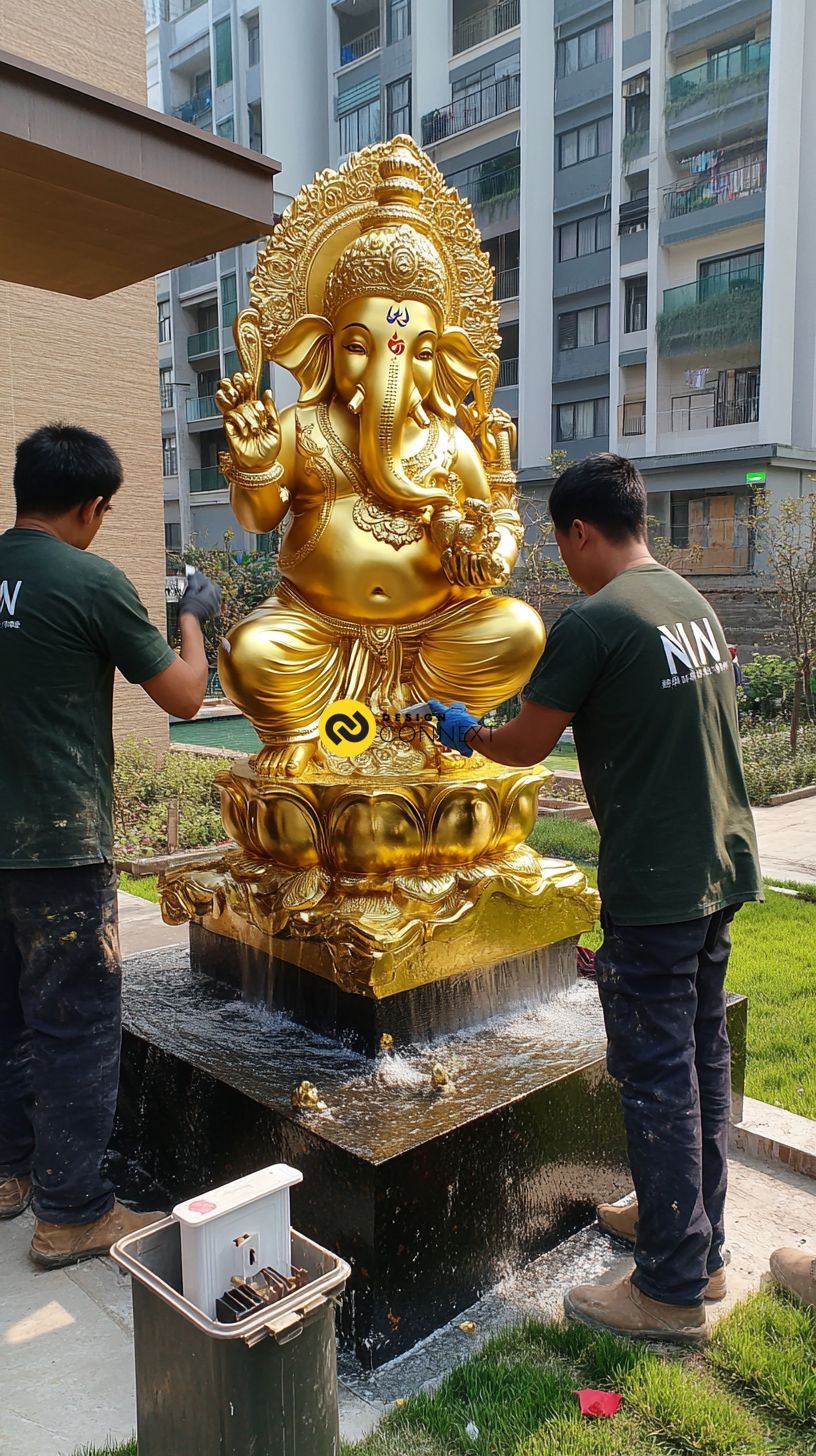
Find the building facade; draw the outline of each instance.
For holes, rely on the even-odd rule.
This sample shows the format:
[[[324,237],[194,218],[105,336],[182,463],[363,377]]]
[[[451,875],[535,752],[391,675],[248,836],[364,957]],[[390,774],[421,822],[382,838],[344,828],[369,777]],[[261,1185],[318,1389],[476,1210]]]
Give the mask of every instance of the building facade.
[[[257,94],[266,126],[267,96],[277,97],[281,53],[294,58],[301,99],[265,134],[281,155],[289,195],[321,165],[338,165],[350,151],[399,132],[411,132],[471,204],[494,266],[501,309],[501,365],[495,401],[519,422],[519,480],[524,493],[547,496],[553,450],[575,458],[606,447],[634,457],[646,476],[655,526],[676,550],[676,563],[715,597],[745,650],[763,638],[757,573],[763,562],[751,530],[751,491],[761,484],[772,498],[811,491],[816,477],[816,251],[812,246],[815,198],[807,170],[816,106],[805,80],[816,51],[816,13],[806,0],[383,0],[317,0],[325,33],[288,34],[302,24],[301,8],[263,0],[258,9],[233,11],[240,36],[232,80],[245,126]],[[187,352],[171,366],[191,385],[164,418],[176,442],[177,529],[200,536],[201,494],[212,483],[219,422],[210,414],[212,378],[230,360],[225,321],[240,299],[249,259],[205,260],[165,284],[167,325]],[[210,83],[219,63],[217,28],[230,0],[212,0],[175,23],[174,51],[165,58],[167,28],[157,30],[163,95],[177,106],[211,106],[208,123],[218,128],[226,111]],[[286,155],[304,94],[314,119],[321,67],[326,100],[322,143],[316,127],[296,157]],[[206,15],[208,61],[199,65],[179,28],[200,25]],[[250,75],[249,24],[258,24],[252,55],[272,58],[251,83],[236,79],[243,60]],[[213,492],[210,520],[227,520],[223,493]]]

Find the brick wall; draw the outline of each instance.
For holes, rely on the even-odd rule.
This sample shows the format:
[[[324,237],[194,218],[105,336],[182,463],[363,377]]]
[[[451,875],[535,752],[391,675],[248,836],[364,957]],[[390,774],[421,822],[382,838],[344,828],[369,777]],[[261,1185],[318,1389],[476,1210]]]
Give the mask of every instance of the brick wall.
[[[39,424],[59,418],[105,434],[124,461],[124,482],[98,538],[98,549],[130,575],[155,623],[164,630],[164,551],[160,420],[154,283],[150,280],[92,302],[0,283],[0,370],[5,396],[0,418],[0,530],[13,519],[12,471],[15,441]],[[0,0],[0,48],[132,99],[145,100],[145,50],[142,0],[69,0],[56,7],[53,0]],[[119,739],[132,734],[162,744],[167,742],[167,719],[139,688],[117,681],[114,725]]]

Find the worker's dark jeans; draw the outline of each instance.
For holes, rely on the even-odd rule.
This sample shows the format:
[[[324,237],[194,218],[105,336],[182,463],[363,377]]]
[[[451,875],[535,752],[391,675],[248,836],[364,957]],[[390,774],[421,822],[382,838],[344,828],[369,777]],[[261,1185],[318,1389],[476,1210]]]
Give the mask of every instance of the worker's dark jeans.
[[[671,1304],[689,1305],[701,1302],[707,1277],[722,1266],[729,1124],[731,1103],[730,1052],[726,1023],[724,986],[730,949],[730,925],[736,906],[687,923],[635,927],[619,925],[603,915],[604,942],[596,957],[597,979],[607,1031],[609,1073],[620,1082],[630,1164],[639,1207],[634,1282],[646,1295]]]
[[[111,865],[88,865],[75,868],[0,870],[0,1177],[32,1172],[34,1211],[40,1219],[56,1223],[87,1223],[105,1214],[113,1204],[113,1185],[101,1176],[100,1167],[111,1134],[117,1098],[121,1036],[121,982],[115,873]]]

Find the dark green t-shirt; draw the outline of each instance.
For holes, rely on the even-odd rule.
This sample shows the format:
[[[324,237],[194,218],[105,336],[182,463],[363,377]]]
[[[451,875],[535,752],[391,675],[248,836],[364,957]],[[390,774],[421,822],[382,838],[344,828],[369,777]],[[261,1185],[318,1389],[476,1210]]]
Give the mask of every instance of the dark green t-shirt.
[[[554,626],[524,696],[533,702],[573,714],[573,731],[583,781],[601,836],[599,890],[611,919],[629,925],[673,923],[702,917],[729,905],[762,898],[754,825],[742,769],[733,666],[720,624],[706,600],[679,575],[655,563],[627,569],[596,594],[574,603]]]
[[[166,668],[176,657],[161,634],[153,627],[133,585],[121,571],[102,558],[74,548],[40,531],[11,529],[0,537],[0,681],[3,687],[0,726],[0,868],[65,867],[113,860],[112,802],[112,692],[115,666],[132,682],[142,682]]]

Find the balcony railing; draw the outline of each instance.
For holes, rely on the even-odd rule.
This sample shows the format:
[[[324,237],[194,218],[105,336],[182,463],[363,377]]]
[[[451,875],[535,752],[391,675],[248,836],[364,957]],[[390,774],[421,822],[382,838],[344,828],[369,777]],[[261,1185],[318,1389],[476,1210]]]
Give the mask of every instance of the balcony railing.
[[[619,408],[619,436],[641,436],[646,434],[646,404],[645,400],[639,400],[625,401]]]
[[[480,173],[477,167],[447,177],[448,185],[455,187],[461,197],[470,201],[473,208],[485,207],[495,209],[507,204],[520,195],[520,164],[494,172]]]
[[[199,357],[219,352],[219,328],[211,328],[190,336],[187,342],[187,351],[188,359]]]
[[[196,124],[200,118],[212,111],[212,92],[210,87],[194,93],[194,95],[177,107],[173,108],[172,115],[181,120],[191,124]]]
[[[709,93],[718,106],[726,105],[731,94],[746,77],[767,75],[770,65],[770,39],[759,42],[750,42],[716,53],[704,63],[669,78],[666,90],[666,115],[669,122],[700,97]]]
[[[518,357],[514,358],[508,358],[500,361],[499,370],[496,387],[518,386]]]
[[[519,266],[502,270],[496,273],[496,284],[495,295],[498,300],[505,300],[519,297]]]
[[[187,398],[186,403],[186,417],[188,422],[192,422],[218,418],[220,414],[214,395]]]
[[[766,186],[767,157],[763,152],[728,170],[709,175],[694,185],[681,188],[668,188],[664,193],[664,216],[667,220],[690,215],[699,211],[764,191]]]
[[[759,376],[751,382],[750,391],[745,398],[734,401],[717,400],[714,393],[685,395],[673,397],[671,411],[658,412],[658,427],[660,431],[681,433],[757,423],[759,419]]]
[[[374,52],[380,48],[381,39],[379,26],[375,26],[348,42],[341,42],[340,51],[340,68],[357,61]]]
[[[763,264],[759,262],[731,272],[704,277],[692,283],[664,291],[662,312],[657,321],[657,337],[660,350],[665,353],[679,353],[697,350],[716,351],[755,341],[761,337]]]
[[[425,114],[422,119],[422,145],[429,145],[459,133],[517,108],[520,103],[520,74],[512,73],[471,93],[456,99],[449,106]]]
[[[500,0],[500,3],[492,5],[464,19],[453,27],[452,51],[454,55],[489,40],[502,33],[520,24],[520,0]]]
[[[190,469],[190,493],[198,493],[219,491],[228,489],[228,483],[224,476],[219,472],[216,466]]]

